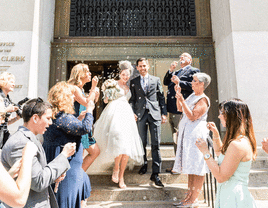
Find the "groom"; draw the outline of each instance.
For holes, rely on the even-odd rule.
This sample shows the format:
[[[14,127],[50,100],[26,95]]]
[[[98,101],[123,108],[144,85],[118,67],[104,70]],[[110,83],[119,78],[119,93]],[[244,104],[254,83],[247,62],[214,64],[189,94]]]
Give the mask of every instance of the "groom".
[[[136,67],[140,74],[141,75],[130,81],[130,88],[132,95],[129,101],[133,109],[137,123],[138,128],[141,139],[143,143],[144,151],[144,164],[140,170],[138,174],[145,174],[147,171],[147,164],[146,149],[147,141],[148,125],[150,130],[151,140],[152,164],[152,174],[150,180],[154,182],[156,186],[160,187],[164,187],[158,176],[161,168],[160,144],[161,124],[161,120],[163,124],[166,120],[167,113],[164,96],[160,80],[159,78],[148,74],[149,65],[148,60],[144,58],[141,58],[136,61]]]

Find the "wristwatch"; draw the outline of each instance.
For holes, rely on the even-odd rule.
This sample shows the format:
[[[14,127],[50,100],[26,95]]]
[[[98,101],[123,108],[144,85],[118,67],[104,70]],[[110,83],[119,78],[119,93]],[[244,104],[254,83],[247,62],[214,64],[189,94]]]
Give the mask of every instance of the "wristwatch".
[[[210,158],[212,155],[208,153],[204,155],[204,159],[206,160],[210,159]]]

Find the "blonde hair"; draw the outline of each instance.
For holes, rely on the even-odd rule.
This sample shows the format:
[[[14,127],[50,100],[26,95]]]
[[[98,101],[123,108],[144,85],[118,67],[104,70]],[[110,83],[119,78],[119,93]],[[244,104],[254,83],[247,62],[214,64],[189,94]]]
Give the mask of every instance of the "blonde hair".
[[[4,87],[5,86],[6,86],[9,80],[12,79],[15,81],[15,76],[12,74],[8,72],[3,72],[0,76],[0,88]]]
[[[65,113],[74,114],[73,102],[73,98],[72,98],[74,91],[74,87],[66,82],[64,81],[60,82],[59,82],[51,88],[48,94],[48,101],[52,106],[53,118],[55,118],[55,115],[60,112],[62,111]]]
[[[88,71],[89,73],[89,69],[87,64],[83,64],[81,63],[76,65],[72,68],[69,80],[67,82],[69,83],[77,86],[82,84],[81,78],[83,78]]]

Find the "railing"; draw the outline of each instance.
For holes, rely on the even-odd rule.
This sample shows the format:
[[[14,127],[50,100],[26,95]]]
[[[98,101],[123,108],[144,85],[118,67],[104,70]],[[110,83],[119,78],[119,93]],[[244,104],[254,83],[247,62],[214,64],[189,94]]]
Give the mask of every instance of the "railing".
[[[205,181],[203,185],[204,201],[204,203],[208,204],[209,207],[213,208],[215,207],[215,203],[217,188],[217,182],[215,178],[212,174],[211,172],[209,173],[207,173],[205,177]],[[209,148],[213,158],[215,158],[215,155],[214,150],[212,144],[212,142],[210,138],[206,139],[208,140]]]

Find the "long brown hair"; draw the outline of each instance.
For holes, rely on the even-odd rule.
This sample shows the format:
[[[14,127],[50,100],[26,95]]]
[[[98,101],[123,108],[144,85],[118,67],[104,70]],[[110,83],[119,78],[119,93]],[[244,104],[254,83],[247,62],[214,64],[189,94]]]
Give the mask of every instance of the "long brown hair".
[[[221,110],[226,121],[226,133],[223,140],[223,146],[221,152],[223,154],[225,154],[230,143],[235,140],[241,135],[246,137],[248,138],[252,148],[253,154],[253,159],[255,160],[257,152],[256,141],[255,135],[253,127],[252,118],[248,107],[247,104],[242,101],[238,99],[232,99],[228,101],[226,101],[220,105]]]

